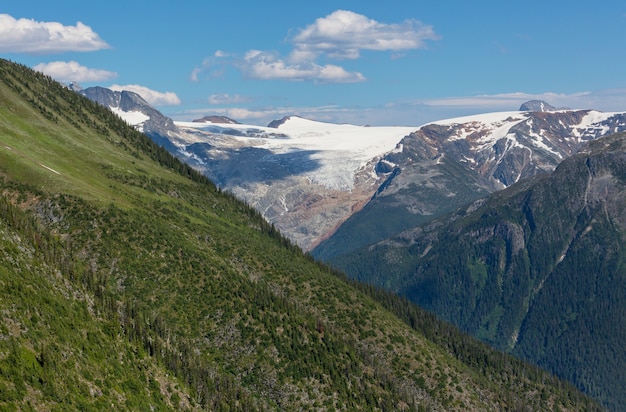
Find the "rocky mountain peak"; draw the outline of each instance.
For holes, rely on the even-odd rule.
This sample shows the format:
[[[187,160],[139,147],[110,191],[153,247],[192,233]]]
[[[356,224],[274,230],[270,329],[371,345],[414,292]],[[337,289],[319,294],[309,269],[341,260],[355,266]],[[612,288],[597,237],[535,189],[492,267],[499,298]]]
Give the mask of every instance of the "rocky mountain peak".
[[[165,116],[151,105],[141,96],[134,92],[125,90],[121,91],[114,91],[107,88],[97,86],[91,87],[78,91],[78,93],[106,107],[126,113],[135,112],[143,113],[148,119],[141,124],[135,126],[150,136],[166,136],[169,131],[175,131],[176,127],[171,119]]]
[[[519,109],[520,111],[543,112],[550,111],[554,111],[558,109],[544,101],[538,100],[531,100],[522,104]]]
[[[226,116],[216,115],[209,115],[202,117],[203,118],[193,120],[193,122],[201,123],[210,122],[208,123],[227,124],[240,124],[240,123]]]

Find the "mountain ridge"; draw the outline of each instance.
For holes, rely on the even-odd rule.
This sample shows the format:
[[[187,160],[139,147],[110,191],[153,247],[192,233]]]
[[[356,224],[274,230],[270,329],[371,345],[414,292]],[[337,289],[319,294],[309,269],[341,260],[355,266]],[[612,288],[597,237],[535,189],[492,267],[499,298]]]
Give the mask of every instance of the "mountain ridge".
[[[107,88],[97,86],[84,89],[80,89],[78,93],[107,107],[126,120],[140,131],[145,133],[150,136],[165,136],[176,129],[173,120],[165,116],[151,105],[137,93],[125,90],[119,91],[113,91]],[[137,116],[137,114],[142,114],[145,116]]]
[[[378,128],[347,125],[338,125],[313,121],[297,116],[288,116],[266,127],[238,124],[222,124],[199,122],[174,122],[175,129],[162,130],[147,134],[171,153],[207,175],[223,189],[232,193],[257,209],[283,233],[300,246],[309,249],[321,238],[366,203],[375,190],[377,184],[386,178],[385,174],[374,173],[373,168],[377,157],[395,148],[397,141],[413,129],[404,127],[382,127]],[[141,127],[130,112],[119,113],[132,124]],[[108,100],[93,98],[108,108]]]

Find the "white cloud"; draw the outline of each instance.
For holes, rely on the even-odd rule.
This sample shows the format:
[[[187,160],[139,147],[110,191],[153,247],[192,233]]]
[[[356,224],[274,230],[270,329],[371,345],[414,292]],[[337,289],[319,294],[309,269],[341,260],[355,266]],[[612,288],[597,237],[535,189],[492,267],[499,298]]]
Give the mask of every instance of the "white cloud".
[[[399,24],[384,24],[368,18],[363,15],[344,10],[338,10],[325,17],[317,19],[314,23],[301,30],[290,40],[296,47],[291,56],[294,60],[324,53],[333,58],[354,59],[359,58],[361,50],[388,51],[401,51],[426,48],[426,40],[437,40],[439,37],[430,25],[424,25],[419,21],[411,19]]]
[[[201,68],[194,68],[191,73],[190,76],[190,80],[194,82],[198,82],[199,80],[199,75],[201,74],[202,70]]]
[[[149,103],[152,105],[157,106],[180,105],[181,101],[177,95],[173,92],[159,92],[140,85],[119,85],[116,84],[109,86],[109,89],[116,91],[122,91],[124,90],[133,92],[138,94]]]
[[[607,112],[621,112],[626,111],[626,88],[616,88],[569,94],[570,95],[560,94],[554,94],[555,106],[564,106],[573,108],[590,109],[595,109]],[[543,99],[550,103],[549,97]]]
[[[278,113],[274,110],[252,110],[245,108],[230,108],[223,110],[226,115],[234,119],[239,119],[246,120],[266,118],[273,115]]]
[[[36,54],[59,53],[71,51],[76,52],[83,52],[111,48],[90,27],[80,22],[73,26],[66,26],[57,22],[40,22],[30,19],[16,19],[7,14],[0,14],[0,52],[11,53],[27,53]]]
[[[233,66],[238,68],[246,78],[268,80],[311,81],[322,83],[353,83],[366,81],[366,77],[358,71],[350,71],[338,65],[320,63],[317,59],[358,59],[362,50],[383,51],[393,51],[392,58],[396,58],[408,50],[425,48],[427,40],[435,40],[439,38],[432,27],[411,19],[398,24],[384,24],[368,18],[363,15],[344,10],[338,10],[325,17],[317,19],[313,24],[299,30],[297,34],[288,40],[293,44],[293,48],[285,58],[275,52],[250,49],[241,57],[219,50],[205,60],[200,68],[195,68],[189,77],[194,81],[198,81],[200,73],[206,71],[213,71],[212,77],[217,77],[223,72],[215,67]]]
[[[209,96],[208,100],[210,104],[220,105],[223,104],[237,104],[250,102],[252,99],[246,96],[242,96],[238,94],[232,95],[223,93],[221,94],[214,94]]]
[[[548,92],[537,94],[518,92],[501,94],[455,97],[448,97],[421,101],[420,103],[430,106],[449,107],[467,107],[497,109],[508,110],[516,110],[523,103],[530,100],[542,100],[556,107],[587,108],[594,108],[596,107],[586,106],[596,99],[591,99],[592,95],[590,92],[581,92],[569,94],[563,94]]]
[[[236,63],[244,75],[250,78],[268,80],[280,80],[299,81],[312,80],[325,83],[352,83],[365,81],[365,77],[360,72],[350,72],[339,66],[333,65],[322,65],[312,62],[304,62],[296,64],[289,64],[275,54],[256,50],[252,50],[247,52],[244,58]]]
[[[72,81],[83,82],[95,82],[113,79],[113,78],[117,77],[117,73],[105,70],[88,68],[74,61],[67,62],[59,61],[47,63],[41,63],[33,67],[34,69],[50,76],[56,80],[62,82],[68,82]]]

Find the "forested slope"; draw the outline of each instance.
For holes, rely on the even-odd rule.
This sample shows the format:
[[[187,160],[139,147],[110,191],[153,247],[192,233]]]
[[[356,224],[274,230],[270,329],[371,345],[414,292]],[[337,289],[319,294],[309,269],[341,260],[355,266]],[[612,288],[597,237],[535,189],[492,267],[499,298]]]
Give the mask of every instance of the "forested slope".
[[[0,61],[0,372],[0,408],[32,410],[157,410],[180,409],[235,410],[499,410],[524,408],[574,410],[599,408],[594,402],[540,370],[490,350],[394,296],[344,280],[342,276],[315,262],[284,238],[255,211],[214,187],[206,178],[180,162],[108,111],[41,75],[8,61]]]
[[[554,173],[523,182],[443,218],[366,249],[335,264],[358,279],[391,289],[494,346],[541,366],[572,382],[613,410],[626,410],[626,381],[622,372],[626,367],[626,353],[623,349],[626,331],[626,134],[620,133],[593,141],[578,154],[562,162]]]

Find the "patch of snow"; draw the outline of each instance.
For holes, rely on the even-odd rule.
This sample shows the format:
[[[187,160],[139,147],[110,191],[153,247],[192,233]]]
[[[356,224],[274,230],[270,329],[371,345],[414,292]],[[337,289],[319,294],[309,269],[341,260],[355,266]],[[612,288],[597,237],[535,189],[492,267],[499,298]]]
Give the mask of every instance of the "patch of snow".
[[[289,209],[287,205],[286,198],[285,194],[283,194],[279,196],[279,198],[280,202],[284,210],[285,211],[280,214],[284,214],[285,212],[289,212]]]
[[[507,134],[506,136],[505,134],[506,140],[505,147],[497,162],[498,166],[501,163],[509,151],[510,151],[514,148],[518,147],[523,149],[527,149],[527,148],[518,142],[514,134]]]
[[[431,124],[444,125],[460,127],[455,137],[451,137],[450,140],[463,140],[475,133],[484,133],[484,136],[476,141],[479,145],[476,150],[482,150],[492,146],[496,142],[507,135],[513,126],[528,119],[528,113],[524,112],[497,112],[492,113],[448,119],[431,123]]]
[[[381,162],[385,164],[386,164],[392,168],[394,168],[398,165],[386,159],[382,159]]]
[[[429,124],[444,125],[451,125],[478,122],[489,124],[501,123],[508,120],[510,117],[513,121],[518,120],[523,120],[527,118],[528,114],[527,112],[513,111],[507,112],[497,112],[466,116],[441,120],[429,123]]]
[[[121,110],[117,107],[110,107],[111,112],[112,111],[120,117],[130,125],[133,126],[137,126],[146,121],[150,119],[150,117],[143,113],[138,111],[129,111],[131,112]]]
[[[531,132],[529,135],[534,146],[536,147],[552,153],[559,159],[563,159],[563,155],[560,152],[556,151],[545,143],[545,137],[540,134]]]
[[[572,128],[572,135],[579,138],[585,135],[592,129],[597,129],[601,127],[599,124],[616,115],[621,113],[611,112],[602,112],[591,110],[588,114],[584,116],[580,123]],[[607,132],[609,127],[603,126],[602,132]]]

